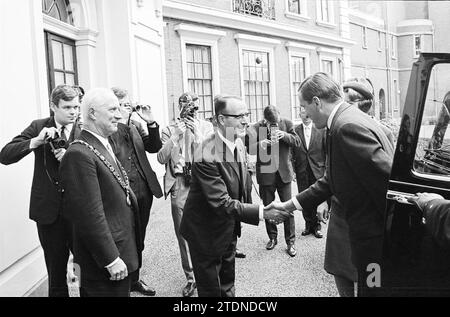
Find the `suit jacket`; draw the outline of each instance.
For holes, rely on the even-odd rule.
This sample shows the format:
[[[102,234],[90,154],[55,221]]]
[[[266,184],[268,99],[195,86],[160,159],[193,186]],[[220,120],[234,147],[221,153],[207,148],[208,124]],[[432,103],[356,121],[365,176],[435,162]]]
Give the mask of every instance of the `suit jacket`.
[[[157,155],[158,162],[161,164],[165,164],[166,170],[164,178],[164,192],[166,199],[169,194],[176,180],[175,169],[176,164],[180,161],[180,151],[184,138],[175,145],[170,139],[174,132],[175,128],[175,124],[171,124],[162,131],[161,140],[163,144]],[[213,126],[210,122],[203,120],[199,120],[199,126],[200,140],[197,140],[200,145],[213,131]],[[200,150],[202,148],[199,146]],[[195,153],[195,148],[193,152]]]
[[[71,144],[63,158],[60,169],[62,185],[64,189],[63,202],[63,214],[73,226],[73,236],[74,262],[80,265],[82,272],[81,279],[86,278],[92,280],[106,280],[110,277],[105,267],[111,263],[119,256],[126,263],[129,273],[134,271],[140,266],[140,259],[137,251],[142,251],[142,246],[137,244],[139,240],[139,218],[135,214],[137,203],[133,194],[131,197],[134,208],[127,205],[125,192],[109,169],[92,151],[82,144]],[[83,130],[78,138],[88,143],[96,149],[114,166],[116,163],[102,143],[92,134]]]
[[[37,137],[44,127],[56,127],[55,121],[53,116],[46,118],[35,120],[19,135],[15,137],[12,141],[5,145],[0,154],[0,163],[7,165],[17,162],[33,151],[35,155],[34,170],[31,192],[29,212],[29,218],[40,224],[51,224],[57,219],[61,209],[60,178],[58,169],[60,164],[51,151],[50,145],[46,143],[33,150],[30,149],[30,142],[32,138]],[[74,123],[71,134],[68,141],[72,141],[80,134],[80,128],[78,123]]]
[[[139,133],[133,123],[130,126],[120,123],[118,125],[118,131],[109,138],[111,145],[116,156],[123,165],[132,158],[127,155],[127,147],[132,147],[136,154],[137,161],[144,175],[142,175],[153,195],[158,198],[162,197],[162,191],[156,175],[149,162],[145,151],[152,153],[156,153],[162,146],[162,145],[159,133],[159,126],[155,128],[148,128],[149,134],[143,137]]]
[[[243,170],[239,171],[239,164],[235,162],[233,155],[216,133],[206,139],[203,144],[203,160],[199,162],[194,162],[192,170],[192,181],[187,200],[185,204],[180,228],[180,232],[186,240],[202,254],[213,256],[221,256],[235,237],[240,235],[240,221],[258,226],[259,220],[259,206],[247,203],[250,199],[251,187],[247,185],[251,180],[244,163],[240,166]],[[238,148],[241,156],[241,160],[245,162],[243,145],[241,141]],[[243,180],[239,179],[242,174]]]
[[[293,123],[287,119],[281,119],[279,123],[279,129],[282,131],[287,132],[283,138],[274,146],[269,146],[267,151],[262,149],[260,143],[263,140],[267,138],[268,133],[268,129],[263,120],[257,123],[250,129],[246,138],[246,142],[249,154],[257,155],[256,170],[257,181],[261,185],[271,185],[275,184],[276,174],[278,172],[284,184],[293,181],[293,169],[291,159],[291,146],[298,146],[300,142],[299,136],[295,133]]]
[[[326,149],[326,129],[317,129],[312,123],[310,140],[308,149],[306,146],[306,140],[304,134],[303,123],[295,127],[295,133],[299,136],[301,143],[293,148],[293,153],[294,169],[297,176],[297,181],[304,179],[307,172],[307,166],[309,165],[316,179],[323,177],[325,171]]]
[[[309,188],[297,195],[297,199],[304,208],[311,208],[321,203],[334,194],[346,211],[345,217],[349,227],[349,234],[352,251],[352,261],[360,268],[370,262],[379,263],[381,257],[384,226],[386,195],[393,155],[393,149],[385,134],[374,120],[356,108],[344,103],[338,109],[331,125],[327,146],[327,166],[325,175]]]

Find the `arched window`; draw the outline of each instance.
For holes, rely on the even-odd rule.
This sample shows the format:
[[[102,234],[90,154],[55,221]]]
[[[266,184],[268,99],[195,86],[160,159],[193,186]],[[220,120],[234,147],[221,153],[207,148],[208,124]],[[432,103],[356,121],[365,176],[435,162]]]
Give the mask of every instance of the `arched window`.
[[[42,9],[43,13],[54,18],[74,26],[72,11],[70,7],[70,0],[42,0]]]

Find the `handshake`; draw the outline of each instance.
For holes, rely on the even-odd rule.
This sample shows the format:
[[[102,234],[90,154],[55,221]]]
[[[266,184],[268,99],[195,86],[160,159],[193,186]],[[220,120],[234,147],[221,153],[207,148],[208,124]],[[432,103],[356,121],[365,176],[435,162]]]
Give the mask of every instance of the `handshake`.
[[[292,201],[293,200],[289,200],[285,202],[276,202],[274,201],[268,205],[264,207],[264,218],[270,222],[275,224],[279,224],[285,221],[289,216],[293,215],[293,211],[297,209]],[[325,224],[329,217],[329,211],[327,202],[324,202],[317,207],[317,217],[319,221]]]
[[[293,215],[293,212],[295,208],[289,208],[288,204],[286,203],[277,202],[273,201],[273,202],[266,206],[264,208],[263,218],[268,221],[275,224],[279,224],[283,222]]]

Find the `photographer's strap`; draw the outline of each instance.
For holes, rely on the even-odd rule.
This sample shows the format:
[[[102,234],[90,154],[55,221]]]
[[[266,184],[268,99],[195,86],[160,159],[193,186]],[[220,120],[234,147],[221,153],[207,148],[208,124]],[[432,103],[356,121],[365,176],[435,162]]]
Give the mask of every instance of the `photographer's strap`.
[[[126,195],[126,199],[128,206],[131,206],[129,180],[127,174],[125,170],[119,161],[120,160],[116,160],[117,165],[119,168],[123,176],[123,179],[115,169],[113,165],[96,149],[93,146],[86,142],[81,140],[76,140],[71,143],[74,144],[81,144],[85,146],[90,150],[103,162],[113,175],[117,181],[123,189]]]

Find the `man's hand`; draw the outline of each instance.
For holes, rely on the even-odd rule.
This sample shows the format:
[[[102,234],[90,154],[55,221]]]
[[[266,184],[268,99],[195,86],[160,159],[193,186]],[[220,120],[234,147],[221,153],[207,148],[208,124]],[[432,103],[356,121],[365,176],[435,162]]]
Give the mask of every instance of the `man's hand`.
[[[181,139],[186,130],[186,125],[183,121],[179,120],[177,120],[175,126],[174,132],[172,136],[173,140],[173,141],[178,142],[179,139]]]
[[[269,140],[267,139],[263,139],[265,140],[260,141],[260,145],[261,147],[264,151],[268,149],[266,148],[273,143]]]
[[[64,148],[61,148],[54,150],[53,153],[55,157],[59,162],[61,161],[63,157],[66,152],[66,149]]]
[[[120,257],[117,262],[111,267],[107,268],[107,269],[111,276],[110,279],[112,281],[119,281],[125,279],[128,275],[127,267],[126,265]]]
[[[291,213],[284,209],[284,207],[282,203],[274,203],[276,204],[271,203],[272,207],[268,208],[270,206],[266,206],[264,209],[263,218],[270,221],[271,222],[277,224],[279,224],[283,222],[288,219],[291,215]]]
[[[329,218],[329,211],[327,202],[323,202],[322,204],[317,207],[317,215],[318,221],[323,223],[326,224],[326,223]]]
[[[34,138],[31,139],[30,144],[30,149],[34,149],[44,144],[47,140],[51,138],[55,138],[56,135],[58,135],[57,129],[54,127],[44,127],[40,132],[38,136]]]
[[[279,140],[283,138],[285,135],[287,133],[281,130],[277,130],[276,133],[276,139]]]
[[[410,202],[414,204],[422,211],[427,203],[432,200],[437,199],[445,199],[441,195],[433,193],[417,193],[415,197],[408,198],[408,202]]]
[[[142,119],[148,123],[156,122],[155,121],[151,107],[148,105],[142,105],[138,111],[137,112],[137,113]]]

